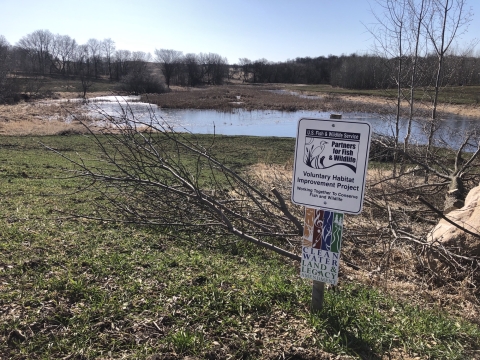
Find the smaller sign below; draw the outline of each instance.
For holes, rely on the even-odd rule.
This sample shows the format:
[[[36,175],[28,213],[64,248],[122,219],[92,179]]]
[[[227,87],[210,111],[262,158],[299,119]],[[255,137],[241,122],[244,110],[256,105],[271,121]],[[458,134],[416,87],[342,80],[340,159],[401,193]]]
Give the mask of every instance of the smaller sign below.
[[[292,202],[299,205],[352,214],[359,214],[362,210],[371,133],[369,124],[364,122],[345,120],[333,120],[307,119],[303,118],[299,120],[295,152],[292,194]]]
[[[305,208],[305,220],[302,247],[302,255],[300,277],[306,278],[325,283],[336,285],[338,281],[340,255],[343,227],[343,214],[310,208]]]

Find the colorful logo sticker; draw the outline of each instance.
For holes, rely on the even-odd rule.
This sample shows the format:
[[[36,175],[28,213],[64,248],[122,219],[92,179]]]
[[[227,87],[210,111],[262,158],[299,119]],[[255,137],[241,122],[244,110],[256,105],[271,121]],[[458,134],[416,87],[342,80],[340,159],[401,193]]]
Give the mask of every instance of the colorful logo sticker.
[[[305,220],[302,250],[301,277],[335,285],[338,281],[338,274],[343,226],[343,213],[338,213],[310,208],[306,208],[305,213]]]

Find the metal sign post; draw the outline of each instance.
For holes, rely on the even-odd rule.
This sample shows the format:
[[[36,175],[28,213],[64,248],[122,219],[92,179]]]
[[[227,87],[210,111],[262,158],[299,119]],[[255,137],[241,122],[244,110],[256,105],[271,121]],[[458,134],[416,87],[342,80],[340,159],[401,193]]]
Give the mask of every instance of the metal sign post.
[[[312,298],[312,311],[322,310],[323,304],[325,283],[336,285],[338,281],[338,276],[344,213],[359,214],[362,210],[371,133],[369,123],[350,120],[341,120],[341,115],[332,114],[330,120],[314,119],[299,119],[294,164],[294,177],[292,186],[292,203],[306,206],[300,277],[313,279]]]

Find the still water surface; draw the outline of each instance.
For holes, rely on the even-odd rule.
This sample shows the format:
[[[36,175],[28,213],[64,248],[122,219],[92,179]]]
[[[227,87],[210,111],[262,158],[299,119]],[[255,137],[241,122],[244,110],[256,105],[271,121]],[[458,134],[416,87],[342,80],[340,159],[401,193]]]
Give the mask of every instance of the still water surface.
[[[251,111],[240,109],[235,109],[231,112],[222,112],[214,110],[179,109],[162,109],[154,105],[138,102],[139,97],[120,97],[110,96],[96,98],[87,105],[97,117],[99,112],[111,116],[121,116],[126,112],[131,119],[132,114],[138,122],[149,123],[152,116],[160,123],[166,122],[177,131],[188,131],[192,133],[234,135],[296,137],[298,119],[303,117],[310,118],[329,119],[330,112],[308,111],[285,112],[272,110],[267,111],[263,110]],[[456,146],[461,143],[463,133],[480,123],[479,119],[452,117],[442,122],[441,128],[437,132],[438,145]],[[351,119],[369,122],[372,126],[374,133],[385,135],[394,135],[395,124],[384,116],[371,113],[342,113],[343,119]],[[427,142],[426,130],[428,124],[420,120],[415,122],[412,129],[412,141],[422,145]],[[407,124],[406,120],[402,120],[401,125],[400,140],[405,136]]]

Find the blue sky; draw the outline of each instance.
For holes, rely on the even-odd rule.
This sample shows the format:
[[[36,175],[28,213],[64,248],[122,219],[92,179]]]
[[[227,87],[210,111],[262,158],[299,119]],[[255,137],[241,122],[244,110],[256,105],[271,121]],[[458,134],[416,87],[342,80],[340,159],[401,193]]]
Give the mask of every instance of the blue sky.
[[[20,38],[36,30],[47,29],[56,34],[68,35],[83,44],[90,38],[101,40],[109,37],[115,41],[117,49],[152,52],[157,48],[175,49],[187,53],[214,52],[226,57],[230,63],[236,63],[241,56],[253,60],[265,58],[271,61],[283,61],[305,56],[336,55],[368,52],[372,47],[372,37],[364,26],[374,21],[371,11],[374,1],[358,0],[141,0],[0,0],[0,35],[4,35],[11,44],[15,44]],[[464,35],[460,46],[476,36],[480,37],[480,0],[468,0],[475,14],[468,33]]]

